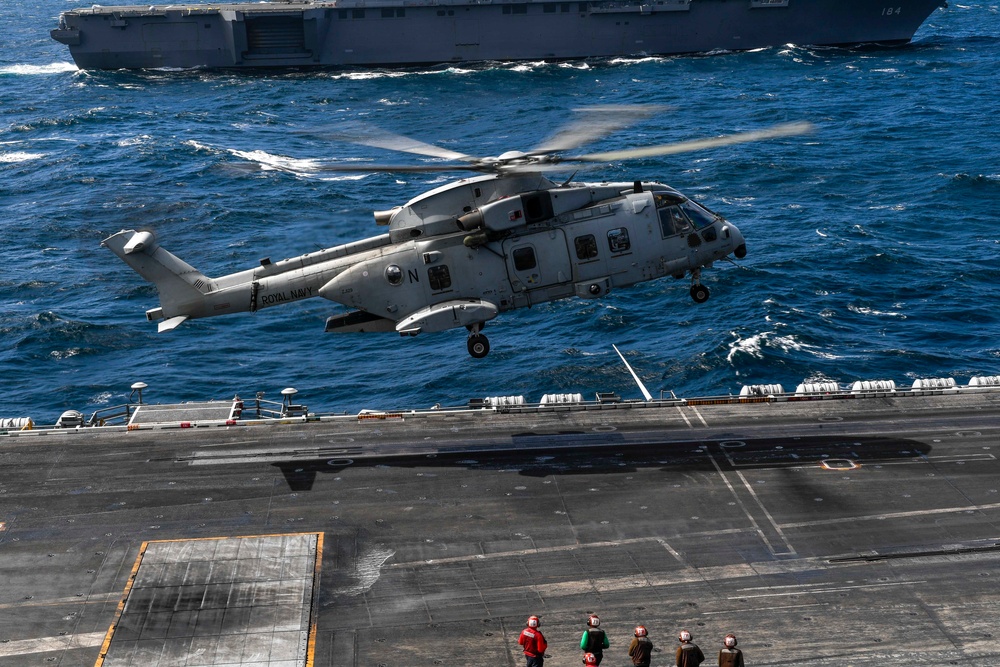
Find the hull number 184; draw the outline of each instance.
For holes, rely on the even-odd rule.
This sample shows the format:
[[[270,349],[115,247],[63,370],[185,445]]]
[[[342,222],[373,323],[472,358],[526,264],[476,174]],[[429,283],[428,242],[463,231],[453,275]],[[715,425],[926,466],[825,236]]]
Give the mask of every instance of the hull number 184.
[[[885,7],[882,11],[882,16],[887,16],[900,15],[902,7]]]

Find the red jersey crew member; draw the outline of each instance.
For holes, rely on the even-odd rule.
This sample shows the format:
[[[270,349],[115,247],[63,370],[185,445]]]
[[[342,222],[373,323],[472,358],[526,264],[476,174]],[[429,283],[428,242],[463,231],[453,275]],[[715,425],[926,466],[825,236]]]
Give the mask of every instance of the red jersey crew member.
[[[740,649],[736,648],[737,643],[737,639],[735,635],[731,633],[726,635],[723,642],[725,646],[719,651],[718,662],[719,667],[744,667],[744,662],[742,653]]]
[[[581,638],[580,647],[584,652],[593,654],[596,660],[595,665],[600,665],[603,658],[603,650],[610,647],[609,641],[605,632],[599,628],[600,620],[597,615],[591,615],[588,619],[588,629],[584,631]]]
[[[680,645],[677,649],[675,659],[676,667],[698,667],[705,659],[704,655],[699,647],[693,643],[693,638],[690,632],[686,630],[682,630],[679,634]]]
[[[632,661],[635,667],[650,667],[651,655],[653,645],[648,636],[647,630],[644,626],[640,625],[635,628],[634,637],[628,649],[628,654]]]
[[[545,652],[547,648],[547,643],[542,633],[539,629],[540,621],[537,616],[533,615],[528,618],[525,628],[519,637],[518,642],[523,648],[523,652],[526,659],[526,667],[543,667]]]

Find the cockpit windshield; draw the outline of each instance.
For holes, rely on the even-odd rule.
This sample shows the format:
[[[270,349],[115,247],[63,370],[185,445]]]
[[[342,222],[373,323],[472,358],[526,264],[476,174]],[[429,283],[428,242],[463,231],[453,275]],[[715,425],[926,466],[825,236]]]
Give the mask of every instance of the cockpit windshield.
[[[696,203],[690,200],[685,200],[680,206],[686,212],[688,217],[697,229],[702,229],[711,225],[716,220],[716,216],[711,213]]]
[[[661,233],[664,238],[678,234],[689,232],[692,226],[699,230],[706,228],[716,221],[716,216],[694,202],[681,196],[670,193],[654,193],[654,199],[658,212],[661,228]]]

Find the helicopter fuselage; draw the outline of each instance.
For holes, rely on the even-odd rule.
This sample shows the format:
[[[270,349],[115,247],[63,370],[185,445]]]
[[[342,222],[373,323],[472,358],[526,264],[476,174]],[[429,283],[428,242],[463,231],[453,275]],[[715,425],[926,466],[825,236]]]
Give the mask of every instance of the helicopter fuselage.
[[[273,263],[264,259],[256,268],[210,279],[159,246],[151,232],[121,231],[102,242],[158,288],[161,305],[147,312],[148,320],[161,320],[160,330],[171,329],[187,319],[258,310],[317,296],[342,304],[353,311],[328,318],[326,330],[338,332],[395,331],[406,336],[464,326],[470,330],[469,352],[478,358],[490,349],[479,329],[499,313],[568,297],[597,298],[624,287],[670,275],[692,278],[691,295],[698,303],[708,298],[707,288],[700,284],[700,270],[732,254],[743,258],[747,249],[737,227],[666,185],[655,183],[567,183],[559,186],[538,173],[466,178],[421,195],[400,207],[376,213],[376,222],[389,225],[389,233]]]

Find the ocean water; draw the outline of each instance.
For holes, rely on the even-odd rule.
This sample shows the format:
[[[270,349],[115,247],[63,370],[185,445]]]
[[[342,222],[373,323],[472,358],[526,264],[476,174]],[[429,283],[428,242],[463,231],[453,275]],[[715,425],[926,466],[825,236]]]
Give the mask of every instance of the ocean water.
[[[0,415],[52,423],[64,409],[92,410],[124,402],[134,381],[147,382],[146,400],[160,402],[265,394],[279,401],[281,388],[293,386],[310,409],[341,410],[462,404],[472,397],[603,391],[640,396],[610,345],[621,347],[648,387],[687,396],[738,392],[743,384],[888,379],[907,385],[916,377],[1000,375],[1000,14],[996,0],[956,3],[931,15],[909,46],[892,50],[808,48],[788,45],[751,52],[569,63],[508,63],[399,72],[385,70],[294,73],[80,72],[65,47],[48,38],[59,12],[81,3],[50,0],[5,4],[0,19]],[[531,148],[572,117],[572,109],[593,104],[664,104],[672,110],[591,145],[597,151],[746,131],[797,119],[815,123],[813,135],[684,155],[610,164],[578,179],[664,181],[728,217],[746,236],[749,255],[736,266],[721,262],[703,276],[713,298],[698,306],[688,297],[688,281],[660,280],[615,293],[600,301],[566,300],[502,315],[486,327],[494,350],[482,361],[468,357],[463,330],[401,338],[391,334],[326,335],[323,320],[343,308],[319,298],[251,314],[194,321],[161,335],[143,314],[158,303],[154,289],[98,244],[122,228],[155,228],[162,245],[211,276],[381,233],[371,215],[449,180],[451,174],[311,177],[309,160],[332,157],[400,161],[397,155],[341,142],[332,137],[345,122],[363,121],[478,156]],[[280,162],[292,170],[246,169]]]

